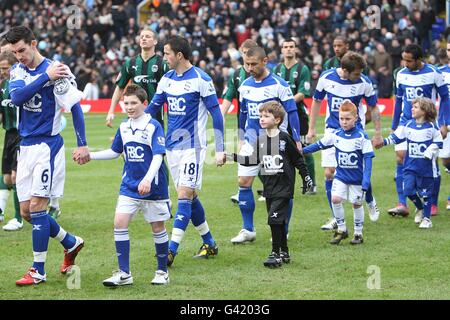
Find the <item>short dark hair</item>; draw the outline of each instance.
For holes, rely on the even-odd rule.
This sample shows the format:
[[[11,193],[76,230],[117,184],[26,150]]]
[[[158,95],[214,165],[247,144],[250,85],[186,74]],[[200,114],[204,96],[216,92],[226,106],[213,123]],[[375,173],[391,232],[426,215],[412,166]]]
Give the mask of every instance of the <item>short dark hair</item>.
[[[0,61],[2,61],[6,60],[10,65],[15,65],[13,64],[17,63],[17,60],[14,55],[11,51],[5,51],[1,53],[0,54]]]
[[[342,36],[338,35],[340,36],[336,36],[333,41],[333,42],[337,40],[337,41],[341,41],[345,44],[349,44],[348,39],[346,37]]]
[[[354,70],[359,69],[363,70],[366,68],[367,64],[363,56],[357,53],[352,51],[349,51],[342,57],[341,62],[341,69],[345,69],[349,72],[353,72]]]
[[[423,51],[421,47],[417,44],[410,44],[406,46],[405,46],[402,51],[403,52],[412,54],[414,60],[418,60],[423,58]]]
[[[437,55],[441,62],[444,61],[446,61],[448,59],[447,52],[445,48],[441,48],[437,51]]]
[[[280,124],[279,122],[278,127],[283,123],[285,115],[285,112],[283,107],[278,101],[274,100],[271,100],[264,103],[260,106],[259,111],[260,113],[265,112],[269,113],[273,115],[275,119],[280,119]]]
[[[148,99],[148,96],[146,92],[143,88],[138,85],[134,84],[131,84],[127,86],[123,95],[124,97],[127,96],[136,96],[142,103]]]
[[[246,56],[249,57],[256,57],[260,59],[261,60],[265,58],[267,56],[265,50],[261,47],[253,47],[255,48],[250,48],[247,52]]]
[[[295,40],[292,38],[289,38],[285,39],[282,43],[282,48],[286,42],[293,42],[295,47],[297,47],[297,43],[296,40]]]
[[[181,52],[186,60],[190,60],[192,50],[190,45],[188,41],[184,38],[180,36],[172,36],[166,41],[165,45],[169,45],[172,51],[176,54],[179,52]]]
[[[15,26],[10,29],[6,34],[4,38],[7,42],[11,44],[15,44],[22,40],[27,44],[31,44],[32,40],[36,40],[35,36],[32,31],[32,30],[25,26]]]

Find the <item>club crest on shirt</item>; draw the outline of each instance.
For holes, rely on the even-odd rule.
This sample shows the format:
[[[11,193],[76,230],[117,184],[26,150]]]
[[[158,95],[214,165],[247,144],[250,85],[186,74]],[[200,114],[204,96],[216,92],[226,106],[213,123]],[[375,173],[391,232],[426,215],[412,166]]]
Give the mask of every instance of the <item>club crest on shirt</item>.
[[[279,150],[283,152],[285,151],[286,147],[286,141],[282,140],[280,140],[279,145]]]
[[[62,95],[68,92],[70,84],[69,80],[66,78],[62,78],[57,80],[54,82],[54,93],[58,95]]]
[[[161,136],[159,137],[157,137],[157,143],[162,146],[166,145],[165,144],[165,138]]]

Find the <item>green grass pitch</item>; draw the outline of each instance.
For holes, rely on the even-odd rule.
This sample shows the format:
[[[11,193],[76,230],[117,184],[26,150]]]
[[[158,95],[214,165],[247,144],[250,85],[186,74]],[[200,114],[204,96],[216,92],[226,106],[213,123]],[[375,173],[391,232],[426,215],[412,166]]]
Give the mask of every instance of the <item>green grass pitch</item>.
[[[323,185],[323,171],[320,167],[320,155],[316,153],[316,175],[318,182],[318,194],[314,196],[303,196],[297,190],[290,228],[289,245],[293,262],[276,270],[265,268],[262,263],[271,250],[270,235],[264,203],[257,202],[255,216],[257,241],[246,245],[231,245],[230,240],[242,228],[239,208],[230,202],[229,197],[237,191],[236,164],[228,164],[221,168],[211,164],[204,166],[203,183],[200,198],[205,208],[208,223],[219,247],[219,255],[213,259],[199,261],[192,258],[202,243],[196,230],[190,225],[179,249],[179,253],[170,271],[171,285],[160,287],[150,285],[156,266],[151,229],[139,214],[130,226],[131,247],[130,262],[135,285],[114,289],[104,288],[102,282],[117,266],[113,236],[113,219],[123,163],[121,159],[109,161],[93,161],[84,166],[78,166],[69,159],[75,144],[75,139],[69,114],[68,126],[63,133],[66,143],[66,178],[65,197],[61,200],[62,214],[58,221],[67,231],[82,236],[86,244],[77,259],[79,273],[66,276],[59,274],[59,266],[63,257],[63,248],[56,241],[50,240],[46,269],[48,282],[35,287],[17,288],[14,283],[32,263],[31,228],[27,223],[22,231],[9,233],[0,230],[0,300],[13,299],[191,299],[197,300],[220,299],[450,299],[450,275],[448,271],[448,257],[450,249],[450,215],[445,209],[450,177],[444,171],[439,206],[439,215],[433,218],[433,229],[420,231],[413,221],[413,215],[405,219],[391,217],[385,212],[397,202],[393,177],[395,168],[393,147],[387,147],[376,153],[372,178],[376,198],[382,213],[378,222],[374,223],[369,220],[367,214],[364,229],[364,245],[353,247],[347,239],[339,246],[329,245],[331,234],[318,229],[330,216]],[[104,115],[88,114],[85,118],[89,145],[94,151],[110,147],[109,138],[114,135],[119,121],[116,120],[114,131],[104,126]],[[353,216],[350,205],[345,204],[347,225],[352,232]],[[228,129],[236,128],[235,116],[228,115],[226,125]],[[176,194],[171,184],[171,195],[174,204],[173,215],[176,211]],[[9,220],[12,213],[12,202],[10,197],[6,213]],[[391,119],[383,118],[384,127],[388,128]],[[166,224],[170,234],[173,220]],[[373,126],[368,124],[369,133],[373,133]],[[390,130],[384,129],[384,137]],[[324,127],[322,121],[317,128]]]

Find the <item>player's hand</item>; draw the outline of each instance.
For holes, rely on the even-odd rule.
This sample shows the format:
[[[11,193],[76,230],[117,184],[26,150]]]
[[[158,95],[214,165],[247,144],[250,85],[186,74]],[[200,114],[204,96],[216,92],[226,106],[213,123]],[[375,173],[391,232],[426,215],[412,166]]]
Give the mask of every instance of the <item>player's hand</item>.
[[[296,144],[297,147],[300,152],[302,152],[303,148],[302,150],[302,145],[301,141],[297,141]]]
[[[143,180],[139,183],[138,188],[138,193],[142,196],[146,194],[150,193],[151,189],[151,186],[150,181],[146,180]]]
[[[374,147],[381,145],[383,145],[383,136],[382,138],[381,134],[376,134],[372,139],[372,143]]]
[[[226,161],[234,161],[234,154],[232,153],[225,152],[225,155]]]
[[[443,139],[445,139],[446,138],[448,133],[448,129],[446,125],[442,125],[440,128],[440,131]]]
[[[311,179],[310,175],[306,175],[303,179],[302,194],[305,194],[307,192],[313,191],[313,188],[314,186],[312,178]]]
[[[359,203],[356,203],[362,205],[364,203],[365,197],[367,190],[364,190],[363,188],[362,193],[360,197],[360,200],[358,196],[357,202]]]
[[[306,143],[311,144],[309,143],[313,143],[316,137],[316,132],[315,128],[309,128],[308,132],[306,136]]]
[[[80,165],[86,164],[86,163],[90,161],[90,155],[89,150],[87,146],[81,146],[83,147],[79,147],[73,151],[72,155],[72,159]]]
[[[379,136],[379,139],[378,137],[374,137],[372,140],[372,144],[375,149],[379,149],[383,147],[384,145],[384,140],[382,136]]]
[[[216,165],[220,167],[221,166],[223,166],[226,162],[226,152],[216,152],[215,156],[216,160]]]
[[[52,81],[60,79],[69,76],[69,73],[67,67],[63,64],[59,62],[54,62],[47,68],[46,72],[49,77]]]
[[[111,128],[112,128],[112,124],[115,116],[114,117],[114,113],[112,113],[108,112],[106,119],[106,126],[110,127]]]

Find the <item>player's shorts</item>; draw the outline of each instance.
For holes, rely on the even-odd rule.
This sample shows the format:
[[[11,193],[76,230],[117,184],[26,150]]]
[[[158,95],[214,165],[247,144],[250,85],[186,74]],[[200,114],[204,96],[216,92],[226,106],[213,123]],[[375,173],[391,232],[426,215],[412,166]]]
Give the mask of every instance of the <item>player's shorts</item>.
[[[142,211],[145,220],[149,223],[161,221],[168,221],[171,217],[171,211],[169,199],[165,200],[152,201],[148,200],[144,200],[136,199],[121,195],[119,195],[117,202],[116,209],[116,213],[120,213],[133,215],[133,218],[140,211]]]
[[[17,129],[13,129],[6,131],[4,139],[4,145],[2,159],[2,174],[11,174],[12,171],[17,171],[17,157],[20,145],[20,136],[18,133]]]
[[[286,198],[266,198],[266,206],[268,214],[268,224],[273,225],[286,224],[288,221],[288,217],[289,205],[290,199]]]
[[[203,166],[206,155],[206,148],[198,149],[190,148],[192,149],[180,150],[175,149],[173,150],[167,150],[166,155],[169,168],[173,181],[176,187],[181,186],[200,190],[202,185],[202,176]]]
[[[253,166],[243,166],[239,164],[238,165],[238,177],[253,177],[257,176],[260,170],[260,166],[259,165]],[[245,141],[241,148],[239,152],[239,155],[244,156],[248,156],[252,155],[253,151],[253,148],[251,144],[247,141]]]
[[[443,141],[443,148],[439,150],[439,157],[442,158],[450,158],[450,138],[448,134],[447,136]]]
[[[335,152],[336,154],[336,150],[335,147],[334,147],[323,150],[321,150],[321,166],[325,168],[336,168],[337,166],[336,157]],[[333,133],[337,129],[330,128],[326,128],[325,130],[325,134],[329,133]]]
[[[364,199],[362,199],[362,193],[363,195],[362,186],[360,185],[352,185],[346,184],[339,180],[335,178],[333,180],[331,193],[333,198],[335,196],[349,201],[351,204],[362,205]]]
[[[421,197],[431,197],[433,191],[434,183],[434,179],[431,177],[422,177],[418,176],[413,173],[408,171],[404,171],[403,176],[403,191],[405,196],[409,196],[418,194]]]
[[[16,183],[18,198],[20,202],[30,200],[32,196],[48,198],[58,198],[63,197],[65,176],[65,152],[64,143],[62,137],[58,135],[54,137],[36,140],[29,139],[21,142],[18,159]]]

